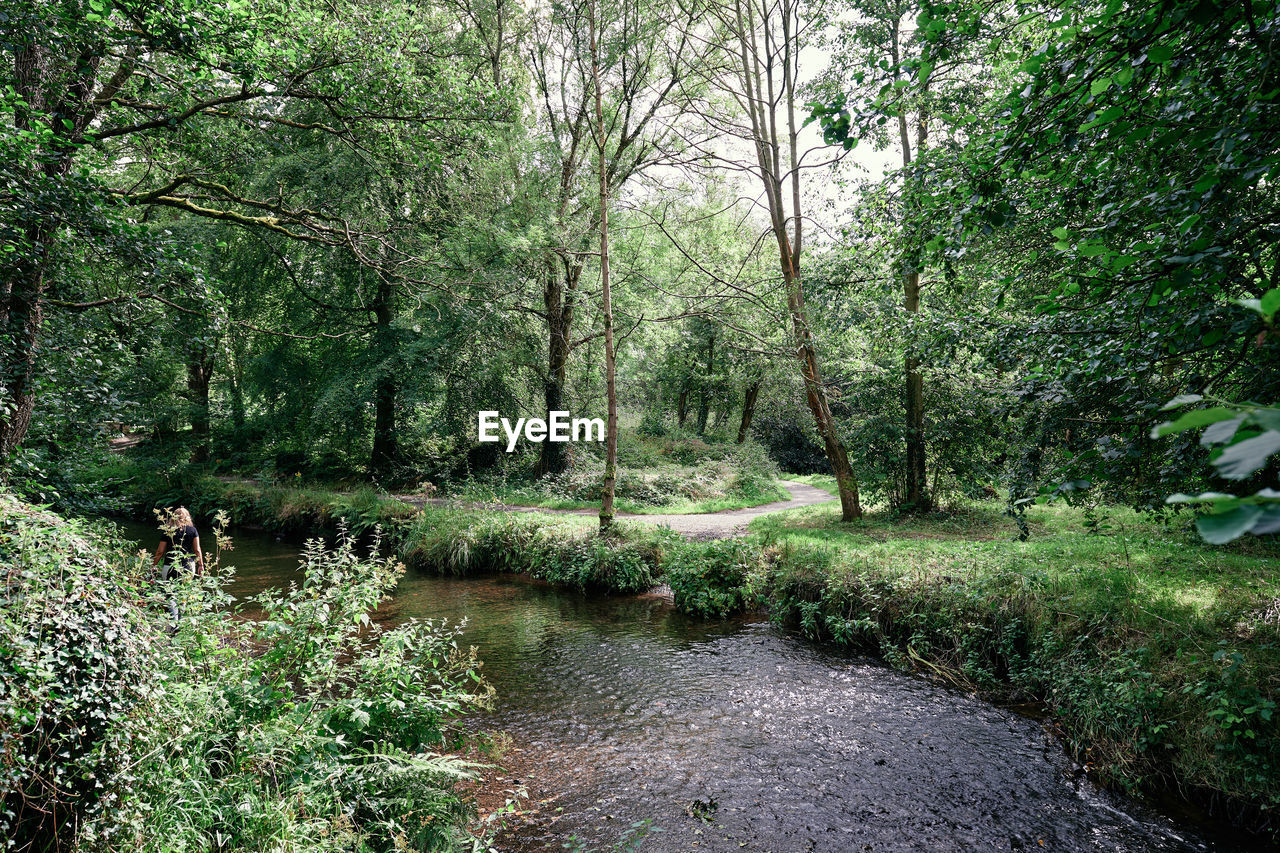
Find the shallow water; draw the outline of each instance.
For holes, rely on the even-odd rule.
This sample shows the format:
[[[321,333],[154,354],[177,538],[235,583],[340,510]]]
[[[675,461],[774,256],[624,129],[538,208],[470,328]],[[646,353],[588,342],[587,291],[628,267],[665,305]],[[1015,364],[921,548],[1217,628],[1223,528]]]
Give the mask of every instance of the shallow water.
[[[513,824],[498,840],[501,850],[558,850],[571,835],[606,850],[633,821],[648,819],[663,830],[645,841],[645,851],[946,851],[1036,849],[1063,851],[1229,851],[1251,849],[1223,840],[1212,841],[1160,815],[1097,789],[1083,777],[1037,722],[863,659],[826,652],[756,621],[707,622],[683,617],[663,596],[586,597],[513,578],[450,579],[409,575],[379,616],[390,622],[411,617],[469,619],[462,641],[479,647],[486,677],[499,692],[496,709],[477,723],[511,735],[504,778],[528,784],[530,817]],[[241,597],[294,577],[298,547],[243,532],[226,560],[239,568],[231,593]],[[129,527],[133,535],[149,535],[141,525]]]

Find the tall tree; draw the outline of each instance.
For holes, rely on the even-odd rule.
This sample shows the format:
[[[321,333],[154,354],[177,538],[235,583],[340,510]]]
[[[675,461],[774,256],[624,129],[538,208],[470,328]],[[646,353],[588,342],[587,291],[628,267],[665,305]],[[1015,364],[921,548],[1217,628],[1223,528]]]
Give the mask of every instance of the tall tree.
[[[596,193],[583,178],[590,165],[596,75],[599,79],[605,139],[603,143],[608,194],[615,197],[632,178],[655,165],[672,159],[681,140],[676,127],[699,92],[694,84],[710,50],[696,35],[700,6],[670,0],[601,0],[595,8],[589,0],[573,0],[541,10],[533,25],[529,55],[538,105],[537,126],[545,133],[547,153],[538,152],[538,162],[550,162],[555,167],[540,176],[550,200],[553,235],[541,272],[540,305],[529,308],[545,321],[548,338],[544,395],[547,412],[564,408],[567,361],[575,349],[605,332],[574,338],[575,317],[582,297],[583,271],[598,218]],[[543,442],[537,469],[539,474],[561,473],[568,466],[563,443]],[[584,18],[596,21],[600,68],[582,60],[591,56],[591,46],[583,44]]]
[[[745,164],[761,183],[770,232],[776,245],[794,346],[808,406],[837,483],[844,521],[862,517],[857,481],[829,403],[816,341],[806,305],[802,263],[805,219],[801,187],[802,153],[799,140],[799,60],[805,44],[805,28],[797,0],[734,0],[716,7],[718,17],[732,38],[733,65],[727,79],[748,123],[735,131],[754,148],[754,164]]]
[[[75,233],[112,232],[120,239],[143,234],[121,214],[132,207],[160,208],[344,250],[372,265],[379,236],[356,231],[335,211],[306,208],[276,194],[250,195],[235,185],[211,179],[199,161],[211,159],[222,127],[286,128],[323,134],[339,145],[370,143],[404,128],[427,128],[453,120],[493,119],[500,101],[486,104],[431,40],[441,36],[422,26],[420,12],[404,4],[327,3],[314,16],[285,0],[269,0],[252,6],[198,1],[178,6],[130,0],[71,0],[55,4],[6,3],[2,34],[14,57],[2,106],[13,118],[0,126],[1,141],[17,190],[3,206],[5,239],[14,251],[4,252],[0,312],[0,462],[9,459],[28,429],[34,405],[39,341],[52,282],[63,295],[72,283],[51,281],[62,243]],[[290,114],[287,108],[300,103],[314,108],[304,120]],[[156,298],[156,284],[120,298]]]
[[[603,491],[599,520],[601,529],[606,530],[613,524],[617,460],[618,427],[616,379],[616,358],[614,349],[613,314],[609,259],[609,171],[606,159],[606,131],[600,71],[600,54],[596,24],[597,2],[592,0],[588,14],[591,72],[594,95],[596,124],[594,136],[596,140],[599,195],[600,272],[602,311],[604,328],[606,393],[607,397],[606,456],[603,483]]]

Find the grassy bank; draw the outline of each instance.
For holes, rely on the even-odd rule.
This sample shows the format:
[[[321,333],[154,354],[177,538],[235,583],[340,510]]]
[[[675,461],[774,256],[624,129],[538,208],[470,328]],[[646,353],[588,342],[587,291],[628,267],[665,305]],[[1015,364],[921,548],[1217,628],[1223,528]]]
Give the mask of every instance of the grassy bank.
[[[899,667],[920,669],[1004,699],[1042,703],[1051,711],[1073,753],[1102,781],[1137,791],[1179,793],[1266,827],[1280,802],[1280,733],[1275,708],[1280,695],[1280,578],[1277,546],[1248,539],[1231,548],[1206,546],[1187,527],[1185,519],[1168,524],[1121,509],[1088,512],[1063,506],[1037,507],[1029,511],[1030,540],[1011,541],[1018,528],[993,504],[977,504],[943,516],[909,519],[874,514],[857,524],[841,524],[834,510],[816,507],[759,519],[751,526],[761,547],[757,558],[737,573],[739,595],[812,638],[873,652]]]
[[[433,509],[424,511],[413,522],[397,529],[394,537],[402,559],[410,566],[428,571],[461,575],[496,571],[520,574],[580,589],[628,594],[642,592],[656,585],[680,537],[649,525],[617,523],[607,537],[598,535],[595,517],[537,515]]]
[[[752,442],[738,444],[678,431],[662,436],[644,435],[632,429],[622,431],[615,504],[619,511],[640,514],[680,514],[713,512],[756,506],[788,498],[788,493],[777,481],[779,472],[760,446]],[[443,485],[442,493],[468,502],[490,502],[556,509],[596,508],[600,505],[604,461],[586,453],[566,474],[552,477],[534,477],[531,460],[519,458],[503,459],[501,464],[469,478]]]

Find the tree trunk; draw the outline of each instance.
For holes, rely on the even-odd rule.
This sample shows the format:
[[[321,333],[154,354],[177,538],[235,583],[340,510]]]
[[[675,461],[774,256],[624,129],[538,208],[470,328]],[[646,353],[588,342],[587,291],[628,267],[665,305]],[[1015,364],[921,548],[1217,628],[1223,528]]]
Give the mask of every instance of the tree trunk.
[[[711,396],[712,391],[711,384],[714,371],[715,329],[712,325],[709,335],[707,349],[707,357],[703,379],[700,390],[698,414],[698,435],[704,435],[706,431],[710,412]]]
[[[682,386],[677,399],[677,419],[678,427],[683,428],[687,419],[688,411],[688,401],[689,389],[687,384]]]
[[[375,472],[384,473],[391,471],[398,458],[398,444],[396,430],[396,406],[398,389],[393,377],[384,373],[377,381],[375,387],[375,419],[371,460],[371,467]]]
[[[736,443],[741,444],[745,443],[752,423],[756,401],[763,382],[763,379],[756,379],[748,385],[745,392],[740,425],[737,436]]]
[[[232,423],[235,430],[239,433],[245,426],[244,379],[244,348],[242,338],[238,335],[233,335],[231,343],[231,361],[228,373]]]
[[[599,68],[599,53],[596,28],[596,2],[592,0],[589,15],[589,33],[596,112],[599,179],[599,215],[602,306],[604,327],[607,409],[606,436],[606,457],[602,500],[599,518],[601,531],[609,530],[613,522],[616,478],[618,429],[614,342],[609,261],[608,202],[608,175],[605,146],[605,129]]]
[[[35,370],[44,309],[43,299],[51,245],[62,222],[62,215],[47,210],[34,213],[22,227],[25,246],[5,263],[0,280],[0,387],[0,467],[7,465],[29,429],[35,405]],[[18,169],[43,172],[43,176],[55,183],[69,175],[77,149],[69,140],[77,139],[97,114],[93,98],[101,56],[92,50],[55,53],[38,43],[29,43],[14,50],[12,86],[20,101],[13,111],[13,125],[20,131],[29,132],[48,118],[49,140],[38,145],[33,160],[16,164]],[[56,112],[46,116],[49,105],[56,105]]]
[[[933,504],[928,488],[924,417],[923,379],[913,339],[909,335],[905,360],[905,470],[904,507],[919,512],[930,510]],[[920,275],[915,251],[905,245],[908,239],[904,233],[904,269],[903,278],[904,308],[912,318],[920,312]],[[912,164],[913,156],[907,119],[905,111],[899,111],[898,122],[904,169]],[[898,67],[900,57],[899,36],[899,23],[895,18],[891,28],[891,51],[894,68]],[[916,154],[921,154],[927,141],[927,120],[922,110],[918,118]]]
[[[544,305],[548,334],[548,358],[547,371],[544,381],[544,398],[548,419],[551,412],[564,410],[564,398],[569,352],[569,338],[573,317],[572,294],[580,266],[570,266],[562,280],[556,260],[552,260],[548,265],[547,278],[544,285]],[[537,477],[562,474],[568,468],[568,456],[565,443],[545,441],[541,445],[535,473]]]
[[[799,278],[787,272],[793,267],[784,266],[784,280],[787,286],[788,303],[793,319],[793,330],[797,344],[797,352],[806,391],[806,399],[824,445],[824,449],[836,480],[842,508],[842,520],[851,521],[862,517],[857,481],[848,459],[847,452],[842,442],[822,384],[820,367],[808,322]]]
[[[857,482],[829,405],[805,305],[801,267],[803,227],[797,126],[795,107],[801,28],[796,0],[783,0],[778,4],[760,3],[758,20],[756,6],[751,0],[736,0],[733,25],[740,40],[738,60],[760,178],[764,187],[772,234],[776,240],[795,345],[808,404],[838,487],[844,522],[862,517]],[[784,175],[789,178],[790,199],[784,197]],[[767,47],[762,50],[759,40],[763,39]],[[786,112],[780,120],[778,108]]]
[[[906,386],[906,478],[905,500],[907,507],[919,511],[926,511],[932,507],[932,500],[927,487],[927,480],[924,417],[923,378],[919,371],[920,361],[912,350],[913,346],[909,343],[909,350],[905,360]],[[906,312],[914,315],[919,312],[919,272],[912,272],[903,277]]]
[[[195,344],[189,349],[187,361],[187,398],[191,431],[191,450],[190,461],[194,463],[203,463],[209,460],[211,452],[210,441],[211,425],[210,402],[210,388],[215,360],[213,355],[205,344]]]
[[[393,469],[399,457],[396,421],[398,386],[396,379],[396,348],[391,326],[393,317],[393,292],[391,283],[383,276],[379,281],[373,306],[374,318],[374,352],[377,363],[377,377],[374,392],[375,418],[370,463],[371,469],[377,473],[388,473]]]
[[[12,277],[4,285],[3,301],[0,305],[0,347],[0,382],[4,387],[4,393],[0,400],[0,466],[7,465],[29,429],[35,405],[34,381],[37,347],[42,323],[43,309],[42,298],[45,286],[45,269],[49,256],[48,247],[54,228],[35,227],[27,230],[28,244],[42,247],[31,260],[20,264]]]

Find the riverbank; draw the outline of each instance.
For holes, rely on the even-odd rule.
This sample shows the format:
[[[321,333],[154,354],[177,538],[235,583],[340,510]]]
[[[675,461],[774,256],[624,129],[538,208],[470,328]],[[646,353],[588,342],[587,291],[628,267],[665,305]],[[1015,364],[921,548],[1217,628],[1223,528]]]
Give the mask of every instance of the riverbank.
[[[922,519],[897,519],[874,514],[858,525],[841,524],[833,511],[818,507],[758,520],[751,530],[772,554],[746,570],[741,588],[771,613],[816,640],[867,650],[899,667],[919,670],[1002,701],[1035,703],[1047,709],[1072,755],[1099,781],[1131,791],[1192,802],[1218,817],[1275,834],[1273,813],[1280,800],[1280,735],[1275,714],[1280,691],[1280,584],[1274,547],[1251,541],[1229,548],[1206,546],[1181,524],[1166,526],[1123,509],[1110,509],[1100,521],[1070,507],[1038,507],[1028,512],[1031,539],[1014,542],[1015,527],[995,506],[976,505],[957,513]]]
[[[331,528],[340,521],[360,531],[381,523],[404,562],[419,570],[460,575],[496,571],[520,574],[584,590],[633,594],[665,581],[682,610],[711,618],[754,609],[816,641],[874,654],[898,668],[914,670],[1000,701],[1043,706],[1072,754],[1097,781],[1129,792],[1198,803],[1220,819],[1274,833],[1273,812],[1280,803],[1280,742],[1275,711],[1280,687],[1280,589],[1274,546],[1251,540],[1226,548],[1204,545],[1184,528],[1115,508],[1095,515],[1066,507],[1035,507],[1028,512],[1029,541],[1011,541],[1018,529],[996,504],[974,504],[948,514],[913,520],[872,513],[862,522],[841,525],[834,509],[818,506],[756,519],[747,538],[695,543],[639,521],[619,524],[609,537],[598,537],[593,517],[435,507],[417,509],[399,500],[366,492],[356,499],[285,487],[257,489],[213,480],[200,495],[183,498],[198,511],[226,504],[237,518],[283,532]]]
[[[978,505],[957,513],[917,521],[873,515],[860,524],[841,525],[833,508],[815,507],[756,519],[747,539],[695,543],[639,524],[625,525],[606,540],[592,534],[592,519],[438,510],[418,516],[399,537],[405,561],[423,570],[461,574],[497,569],[589,589],[633,593],[660,579],[671,587],[678,608],[711,618],[757,608],[813,640],[876,654],[897,668],[915,670],[1002,702],[1034,704],[1050,714],[1069,751],[1096,781],[1128,792],[1193,802],[1225,821],[1274,832],[1272,814],[1280,800],[1280,748],[1275,711],[1280,688],[1280,584],[1273,550],[1255,544],[1226,549],[1203,545],[1189,532],[1118,510],[1091,533],[1081,512],[1062,506],[1030,511],[1031,540],[1011,541],[1017,529],[998,507]]]

